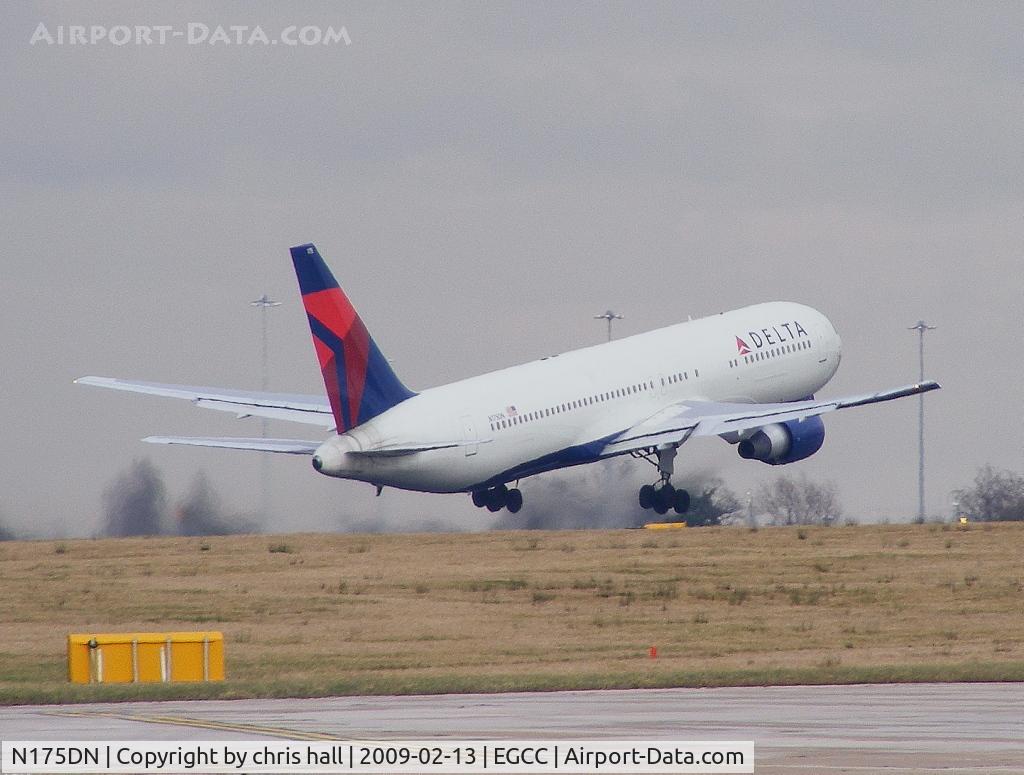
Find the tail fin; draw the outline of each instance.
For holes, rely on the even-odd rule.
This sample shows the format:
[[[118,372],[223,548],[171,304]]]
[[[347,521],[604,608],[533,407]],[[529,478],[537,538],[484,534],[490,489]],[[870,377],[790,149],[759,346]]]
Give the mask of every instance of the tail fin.
[[[404,386],[385,359],[360,318],[314,246],[306,244],[290,248],[291,254],[325,385],[339,433],[349,430],[380,414],[415,394]]]

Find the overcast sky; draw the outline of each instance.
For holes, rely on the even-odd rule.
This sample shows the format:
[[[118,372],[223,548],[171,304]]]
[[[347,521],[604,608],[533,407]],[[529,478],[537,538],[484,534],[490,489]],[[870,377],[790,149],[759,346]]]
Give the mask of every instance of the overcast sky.
[[[258,506],[260,461],[255,454],[144,445],[148,434],[258,435],[260,425],[173,401],[71,385],[83,374],[252,388],[260,385],[260,314],[247,303],[265,292],[284,303],[269,313],[272,389],[319,394],[323,389],[286,249],[314,240],[387,356],[410,387],[423,388],[602,340],[605,325],[591,317],[609,306],[627,315],[615,330],[623,336],[765,299],[810,303],[831,318],[844,340],[843,365],[821,396],[863,391],[917,380],[917,319],[938,326],[927,338],[928,374],[945,388],[927,397],[929,514],[949,514],[951,489],[969,484],[980,464],[1024,470],[1019,348],[1024,280],[1024,3],[310,4],[101,3],[4,5],[0,52],[2,234],[3,442],[0,446],[0,521],[33,534],[90,535],[101,525],[103,488],[138,457],[153,460],[176,498],[203,469],[234,511]],[[913,399],[828,417],[826,445],[815,457],[784,470],[835,481],[847,514],[865,520],[908,519],[917,509],[917,404]],[[304,458],[272,459],[273,530],[332,529],[363,522],[439,520],[467,529],[491,524],[464,496],[404,494],[317,476]],[[60,25],[246,25],[276,39],[289,25],[344,28],[351,44],[308,46],[225,44],[29,45],[41,21],[55,39]],[[782,470],[738,459],[734,448],[713,438],[684,446],[676,468],[715,472],[740,496]],[[653,471],[639,461],[620,478],[624,504]],[[272,423],[271,435],[301,436],[316,428]],[[594,477],[570,472],[562,475],[587,489]]]

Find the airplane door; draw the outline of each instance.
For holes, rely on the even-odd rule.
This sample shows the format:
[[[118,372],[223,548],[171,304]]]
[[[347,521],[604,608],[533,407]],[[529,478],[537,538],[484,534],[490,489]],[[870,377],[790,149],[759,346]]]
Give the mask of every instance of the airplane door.
[[[464,448],[466,457],[478,454],[478,437],[474,421],[470,415],[466,415],[461,418],[460,422],[463,436],[463,441],[467,443]]]

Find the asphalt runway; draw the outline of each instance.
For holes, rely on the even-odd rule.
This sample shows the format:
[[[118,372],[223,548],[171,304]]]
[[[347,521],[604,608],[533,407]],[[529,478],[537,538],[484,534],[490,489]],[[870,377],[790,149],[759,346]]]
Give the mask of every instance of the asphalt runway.
[[[756,772],[775,773],[1024,773],[1024,684],[994,683],[990,684],[943,684],[765,687],[385,697],[131,703],[0,708],[0,738],[7,740],[244,740],[275,739],[316,740],[468,738],[487,739],[590,739],[755,740]]]

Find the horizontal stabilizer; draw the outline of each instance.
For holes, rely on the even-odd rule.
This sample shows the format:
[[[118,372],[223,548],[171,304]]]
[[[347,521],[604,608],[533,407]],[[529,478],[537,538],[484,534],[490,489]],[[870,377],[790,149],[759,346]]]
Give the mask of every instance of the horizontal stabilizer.
[[[240,417],[256,416],[314,425],[332,430],[335,425],[331,408],[326,398],[313,395],[282,394],[219,388],[132,381],[106,377],[87,376],[76,379],[75,383],[112,389],[188,400],[198,407],[231,412]]]
[[[302,440],[283,439],[216,437],[185,437],[151,436],[143,439],[144,442],[158,444],[181,445],[250,450],[283,454],[310,455],[319,447],[321,442]]]

